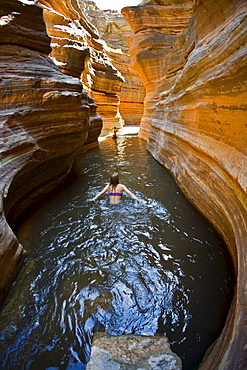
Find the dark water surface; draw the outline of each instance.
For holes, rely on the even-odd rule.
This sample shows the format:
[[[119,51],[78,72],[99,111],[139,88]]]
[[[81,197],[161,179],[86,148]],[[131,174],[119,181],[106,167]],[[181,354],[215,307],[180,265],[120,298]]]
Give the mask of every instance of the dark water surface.
[[[148,335],[160,332],[168,336],[174,351],[183,359],[183,369],[193,369],[201,359],[207,349],[217,337],[224,323],[232,295],[233,280],[231,263],[224,244],[208,222],[184,197],[168,172],[152,158],[145,148],[146,143],[137,137],[124,136],[115,141],[109,138],[101,142],[99,146],[83,156],[75,165],[75,177],[72,183],[24,221],[18,232],[18,237],[30,254],[24,265],[18,280],[1,312],[0,342],[0,359],[1,369],[32,369],[39,370],[84,369],[89,357],[93,330],[103,330],[114,335],[130,333]],[[87,203],[86,199],[91,198],[106,185],[111,173],[115,170],[119,171],[121,181],[138,196],[144,198],[147,203],[142,204],[125,195],[121,204],[110,205],[107,194],[94,203]]]

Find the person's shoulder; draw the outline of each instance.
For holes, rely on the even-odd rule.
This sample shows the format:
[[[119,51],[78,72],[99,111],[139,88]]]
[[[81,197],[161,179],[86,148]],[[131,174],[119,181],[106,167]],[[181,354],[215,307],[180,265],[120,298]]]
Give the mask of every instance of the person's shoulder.
[[[124,185],[122,184],[121,184],[119,184],[119,189],[121,186],[121,190],[124,190],[128,188]]]

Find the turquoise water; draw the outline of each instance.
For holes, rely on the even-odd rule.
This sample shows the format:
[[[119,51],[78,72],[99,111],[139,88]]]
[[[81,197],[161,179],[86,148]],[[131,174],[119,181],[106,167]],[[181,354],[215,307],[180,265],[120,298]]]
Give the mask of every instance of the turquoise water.
[[[231,262],[226,247],[210,224],[188,201],[181,192],[168,172],[152,158],[145,148],[146,143],[135,136],[119,136],[117,140],[108,138],[100,143],[98,147],[85,154],[75,163],[74,170],[68,181],[28,215],[19,228],[17,236],[29,253],[18,280],[1,312],[0,337],[1,341],[0,362],[2,369],[74,369],[85,369],[90,353],[93,331],[104,330],[113,335],[132,333],[153,336],[157,331],[168,336],[173,350],[183,359],[183,369],[193,369],[202,358],[208,347],[215,341],[223,326],[232,296],[233,279]],[[120,181],[139,197],[147,202],[142,204],[125,195],[119,205],[110,205],[107,194],[93,204],[85,202],[103,188],[114,170],[119,172]]]

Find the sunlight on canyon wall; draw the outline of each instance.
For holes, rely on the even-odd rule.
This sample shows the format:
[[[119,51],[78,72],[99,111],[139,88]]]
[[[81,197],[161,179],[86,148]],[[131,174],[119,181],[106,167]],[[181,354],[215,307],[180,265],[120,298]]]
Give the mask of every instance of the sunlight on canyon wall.
[[[131,65],[141,76],[147,92],[140,132],[140,136],[146,140],[148,149],[159,162],[169,169],[180,186],[192,201],[214,225],[225,240],[231,253],[235,267],[237,283],[234,299],[225,327],[210,354],[204,359],[203,368],[242,369],[246,360],[244,347],[246,343],[246,302],[247,271],[246,260],[247,230],[247,170],[246,97],[247,73],[246,68],[247,62],[246,31],[247,5],[245,1],[177,0],[144,1],[141,6],[123,8],[122,13],[133,29],[134,35],[130,41]]]
[[[96,27],[99,32],[100,37],[105,41],[107,46],[105,50],[115,68],[120,72],[124,80],[121,86],[121,90],[118,95],[119,101],[119,112],[123,121],[127,125],[139,125],[143,114],[143,103],[145,95],[145,90],[140,77],[129,68],[130,60],[128,42],[129,38],[133,36],[133,33],[129,25],[123,16],[123,15],[116,11],[102,11],[96,6],[94,2],[89,0],[85,1],[80,0],[80,4],[84,4],[85,11],[88,13],[92,22]],[[102,106],[103,101],[98,103]]]
[[[94,2],[80,0],[76,1],[68,0],[62,2],[53,0],[39,0],[39,4],[44,10],[44,18],[48,34],[51,38],[51,56],[54,62],[62,72],[80,79],[85,89],[93,98],[97,105],[97,111],[103,121],[103,129],[111,129],[115,126],[120,127],[127,123],[131,123],[131,112],[135,112],[135,123],[140,123],[143,110],[144,89],[140,77],[131,72],[128,67],[129,59],[127,38],[133,34],[128,24],[119,12],[105,12],[98,9]]]

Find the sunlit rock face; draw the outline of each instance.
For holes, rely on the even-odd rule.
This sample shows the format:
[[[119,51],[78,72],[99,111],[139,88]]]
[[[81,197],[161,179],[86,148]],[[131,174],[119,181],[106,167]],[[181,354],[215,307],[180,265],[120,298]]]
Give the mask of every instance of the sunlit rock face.
[[[96,27],[99,32],[100,37],[106,42],[107,46],[105,49],[107,54],[115,68],[120,72],[124,79],[124,81],[121,86],[121,90],[119,94],[119,111],[124,123],[129,125],[133,124],[140,125],[141,120],[143,113],[143,103],[145,95],[145,90],[139,75],[129,68],[130,59],[128,41],[134,35],[129,25],[122,15],[118,11],[108,10],[102,11],[97,7],[93,1],[83,1],[92,22]]]
[[[51,45],[52,51],[50,55],[62,72],[72,76],[80,78],[85,90],[92,96],[97,105],[97,111],[103,121],[104,128],[115,126],[122,126],[122,122],[119,110],[119,94],[124,80],[120,73],[112,64],[105,50],[105,43],[100,39],[98,31],[89,19],[83,8],[83,1],[63,0],[65,1],[47,0],[40,0],[39,3],[44,9],[44,18],[47,28],[47,32],[51,38]]]
[[[143,117],[141,125],[140,136],[147,140],[149,150],[157,160],[170,170],[181,187],[193,202],[212,222],[226,241],[232,256],[236,271],[236,291],[230,312],[223,331],[210,353],[205,358],[201,368],[242,369],[246,364],[245,344],[246,340],[247,268],[246,264],[247,226],[247,160],[246,107],[247,63],[246,30],[247,3],[243,0],[202,0],[198,1],[182,0],[171,0],[149,1],[144,0],[141,6],[124,8],[122,12],[135,34],[131,39],[130,50],[132,66],[141,76],[147,92]]]
[[[101,127],[101,119],[96,113],[96,107],[93,101],[83,89],[82,85],[78,79],[63,74],[47,55],[51,52],[50,40],[46,32],[42,14],[42,9],[33,2],[9,0],[0,3],[0,35],[1,39],[0,50],[0,135],[1,158],[0,173],[1,178],[0,186],[0,303],[2,302],[19,270],[26,252],[18,242],[10,226],[15,226],[23,213],[44,194],[56,186],[70,171],[75,156],[85,150],[84,143],[91,140],[88,136],[88,130],[92,137],[96,126]]]
[[[185,33],[188,29],[193,12],[193,0],[182,1],[180,0],[171,0],[165,2],[166,6],[162,5],[162,0],[157,5],[153,5],[150,0],[146,5],[134,7],[124,8],[122,12],[135,34],[130,40],[129,47],[131,62],[130,66],[140,75],[144,84],[146,90],[145,107],[141,125],[141,137],[147,140],[156,104],[159,100],[159,94],[170,88],[173,84],[179,71],[182,69],[186,56],[184,52],[181,52],[181,48],[186,39],[186,45],[189,51],[194,41],[193,35],[187,39]]]

